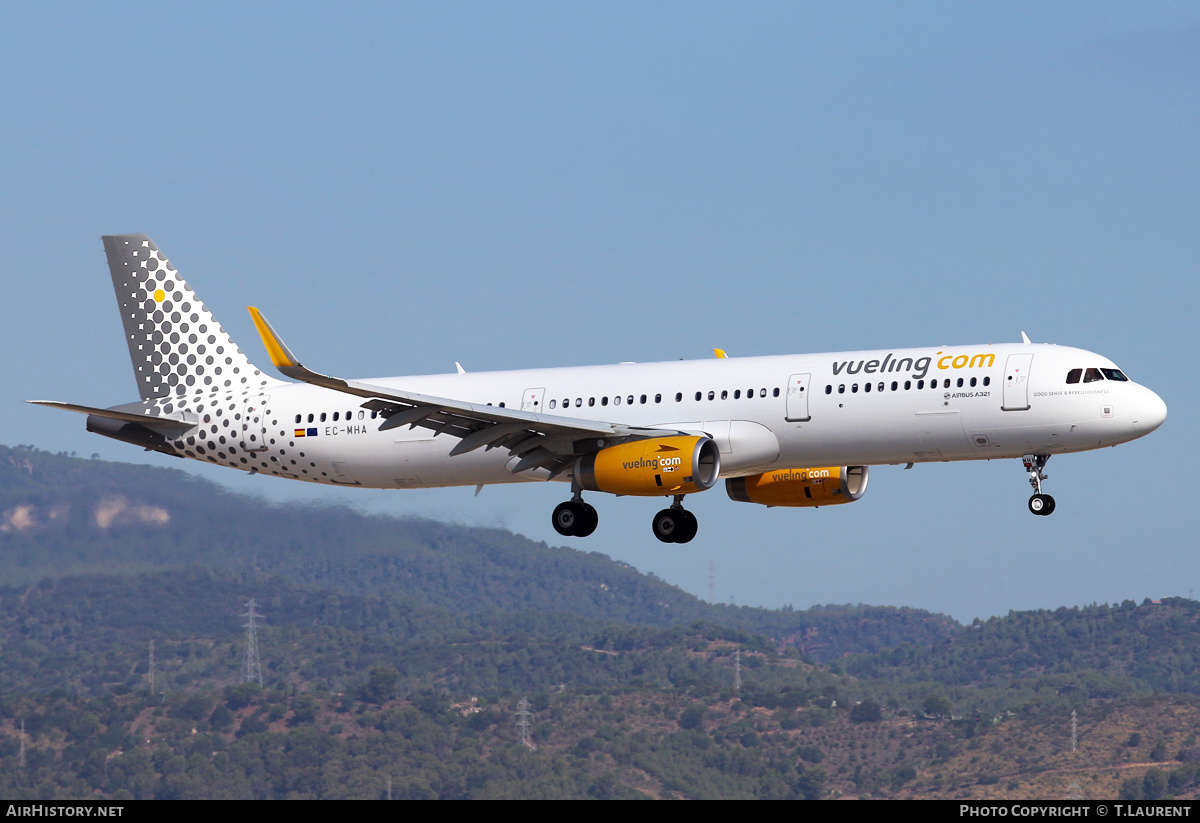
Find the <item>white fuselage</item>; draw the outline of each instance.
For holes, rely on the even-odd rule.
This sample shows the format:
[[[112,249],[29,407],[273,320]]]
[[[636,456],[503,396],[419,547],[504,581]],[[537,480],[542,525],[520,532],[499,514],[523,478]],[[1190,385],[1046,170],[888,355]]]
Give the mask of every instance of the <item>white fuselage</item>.
[[[1111,379],[1067,383],[1071,369],[1116,369],[1109,359],[1080,349],[1038,344],[1008,344],[685,361],[371,379],[372,384],[423,394],[528,411],[553,417],[708,433],[721,449],[721,477],[744,476],[775,468],[970,460],[1060,454],[1117,445],[1147,434],[1163,422],[1167,408],[1154,392],[1133,382]],[[546,470],[512,473],[517,459],[501,448],[449,456],[458,439],[407,425],[388,431],[354,396],[309,385],[276,383],[247,398],[212,397],[207,408],[242,404],[263,409],[261,438],[252,452],[238,448],[232,429],[219,430],[229,441],[198,441],[192,433],[174,442],[180,456],[302,480],[380,488],[413,488],[545,480]]]

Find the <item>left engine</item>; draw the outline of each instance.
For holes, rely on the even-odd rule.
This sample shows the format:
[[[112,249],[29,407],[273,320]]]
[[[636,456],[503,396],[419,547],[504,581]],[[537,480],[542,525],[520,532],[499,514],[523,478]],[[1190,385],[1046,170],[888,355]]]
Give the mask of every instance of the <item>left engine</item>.
[[[575,469],[576,482],[585,490],[600,491],[621,495],[642,496],[684,495],[709,489],[716,483],[720,472],[720,453],[717,444],[708,436],[672,436],[634,441],[602,449],[577,459]]]

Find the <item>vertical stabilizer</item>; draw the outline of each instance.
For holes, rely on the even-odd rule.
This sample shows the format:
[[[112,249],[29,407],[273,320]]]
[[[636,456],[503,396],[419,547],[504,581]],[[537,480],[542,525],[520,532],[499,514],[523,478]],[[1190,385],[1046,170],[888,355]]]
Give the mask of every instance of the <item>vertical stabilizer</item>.
[[[221,391],[239,392],[277,383],[261,373],[240,350],[150,238],[140,234],[102,237],[140,395],[143,400]]]

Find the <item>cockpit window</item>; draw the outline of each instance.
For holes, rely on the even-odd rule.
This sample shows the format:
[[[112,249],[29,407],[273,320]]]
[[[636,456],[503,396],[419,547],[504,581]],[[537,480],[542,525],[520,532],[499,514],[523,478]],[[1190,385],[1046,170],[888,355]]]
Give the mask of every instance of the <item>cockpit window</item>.
[[[1118,369],[1112,368],[1104,368],[1100,371],[1110,380],[1122,382],[1128,382],[1128,378]]]
[[[1088,368],[1084,376],[1083,382],[1088,383],[1101,381],[1105,379],[1098,368]]]
[[[1069,371],[1067,376],[1066,383],[1069,384],[1076,384],[1080,382],[1083,370],[1082,368],[1077,368]]]

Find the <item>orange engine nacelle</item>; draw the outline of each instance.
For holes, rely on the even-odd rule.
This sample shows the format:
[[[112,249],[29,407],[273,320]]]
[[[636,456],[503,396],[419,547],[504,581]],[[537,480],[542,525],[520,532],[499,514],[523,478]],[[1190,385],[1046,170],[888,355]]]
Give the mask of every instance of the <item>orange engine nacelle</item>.
[[[575,468],[575,478],[583,489],[632,496],[658,496],[686,494],[707,490],[716,483],[720,470],[720,454],[717,445],[711,438],[699,436],[672,436],[635,441],[606,448],[578,459]]]
[[[834,467],[782,469],[742,478],[726,479],[726,486],[729,497],[735,501],[756,503],[768,506],[793,507],[815,507],[853,502],[861,498],[867,488],[869,467],[863,466]]]

